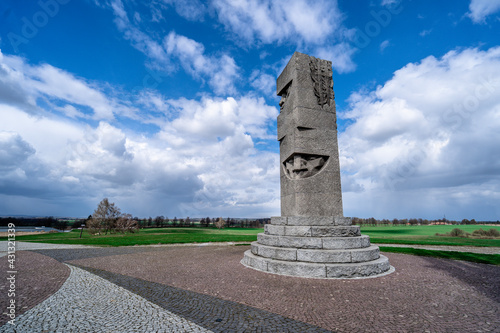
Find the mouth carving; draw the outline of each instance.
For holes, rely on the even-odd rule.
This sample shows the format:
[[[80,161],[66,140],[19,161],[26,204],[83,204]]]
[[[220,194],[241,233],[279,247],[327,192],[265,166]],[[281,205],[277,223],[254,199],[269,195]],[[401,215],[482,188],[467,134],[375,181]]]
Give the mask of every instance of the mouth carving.
[[[290,179],[301,179],[308,178],[315,175],[320,172],[326,163],[329,157],[328,156],[308,154],[292,154],[288,159],[283,162],[283,166],[286,174]]]

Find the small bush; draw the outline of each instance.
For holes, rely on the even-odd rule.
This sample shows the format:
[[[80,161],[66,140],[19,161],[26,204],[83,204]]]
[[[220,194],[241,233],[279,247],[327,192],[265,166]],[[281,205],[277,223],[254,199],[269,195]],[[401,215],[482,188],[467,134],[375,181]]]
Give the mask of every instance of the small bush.
[[[466,237],[466,232],[465,232],[462,230],[458,228],[454,228],[449,234],[450,236],[455,237]]]
[[[500,232],[497,230],[492,228],[492,229],[487,230],[487,231],[482,229],[476,230],[474,231],[472,235],[475,237],[491,237],[493,238],[500,237]]]
[[[436,236],[453,237],[459,237],[466,238],[470,236],[470,233],[468,233],[458,228],[454,228],[451,232],[444,234],[435,233]]]

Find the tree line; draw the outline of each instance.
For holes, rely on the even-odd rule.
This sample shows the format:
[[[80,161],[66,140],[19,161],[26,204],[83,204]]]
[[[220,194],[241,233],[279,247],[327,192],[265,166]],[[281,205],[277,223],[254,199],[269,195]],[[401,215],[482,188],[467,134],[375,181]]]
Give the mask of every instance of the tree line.
[[[140,228],[153,228],[176,227],[217,227],[216,224],[220,217],[216,218],[205,217],[200,219],[192,219],[189,217],[185,218],[179,218],[175,217],[172,219],[162,216],[158,216],[154,218],[150,217],[146,219],[142,219],[135,217],[133,219],[137,221]],[[249,228],[259,228],[270,222],[270,218],[256,219],[251,220],[247,219],[236,219],[227,217],[229,218],[224,219],[224,227]]]
[[[467,219],[462,219],[461,221],[449,220],[445,218],[433,220],[429,220],[420,218],[400,219],[395,218],[391,220],[387,219],[376,219],[372,217],[370,218],[364,218],[352,217],[352,223],[361,226],[365,225],[366,226],[392,225],[396,226],[403,225],[425,225],[440,224],[463,225],[473,225],[479,223],[474,219],[469,220]]]

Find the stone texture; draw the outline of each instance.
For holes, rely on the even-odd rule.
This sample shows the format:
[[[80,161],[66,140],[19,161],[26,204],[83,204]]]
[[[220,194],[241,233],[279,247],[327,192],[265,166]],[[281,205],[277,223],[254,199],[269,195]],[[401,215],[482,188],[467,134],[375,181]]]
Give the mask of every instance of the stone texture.
[[[256,255],[267,258],[282,260],[291,261],[297,261],[297,249],[293,248],[281,248],[262,245],[257,243],[258,242],[253,242],[251,246],[251,252]]]
[[[278,120],[278,139],[280,143],[281,208],[283,216],[343,216],[342,208],[340,174],[336,128],[336,122],[335,103],[333,99],[333,91],[329,94],[327,103],[318,103],[316,79],[325,76],[324,80],[331,80],[331,62],[320,61],[324,68],[330,68],[324,72],[311,72],[311,63],[318,60],[303,54],[296,52],[277,80],[277,94],[283,97],[280,102],[281,110]],[[287,161],[294,156],[306,157],[311,156],[326,156],[326,162],[319,171],[312,176],[297,179],[287,175],[287,170],[294,170],[298,173],[302,170],[310,169],[307,162],[297,162],[289,168],[285,167]],[[295,161],[306,161],[307,158],[295,158]],[[325,91],[333,89],[328,86]],[[302,174],[310,174],[309,171]]]
[[[327,277],[332,278],[355,278],[371,276],[382,274],[390,270],[390,265],[387,257],[381,255],[379,259],[369,262],[346,264],[326,265]]]
[[[277,80],[277,93],[280,97],[280,113],[277,120],[280,151],[281,217],[271,217],[271,224],[265,226],[265,233],[258,235],[257,240],[245,254],[242,263],[246,266],[271,273],[292,276],[326,278],[377,276],[390,269],[387,258],[381,258],[378,247],[370,245],[369,237],[361,235],[359,226],[352,226],[351,219],[343,216],[335,106],[331,62],[315,58],[296,52],[291,59]]]
[[[343,226],[325,227],[321,227],[314,226],[310,227],[311,231],[311,236],[316,237],[353,237],[361,235],[359,226]]]

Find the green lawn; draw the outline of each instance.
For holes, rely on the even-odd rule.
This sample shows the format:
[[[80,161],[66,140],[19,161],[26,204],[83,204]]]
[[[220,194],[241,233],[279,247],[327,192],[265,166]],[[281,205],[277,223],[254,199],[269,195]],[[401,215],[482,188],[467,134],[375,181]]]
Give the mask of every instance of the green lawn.
[[[422,256],[459,260],[496,265],[500,265],[500,255],[494,254],[482,254],[466,252],[450,251],[441,251],[421,249],[409,248],[393,247],[389,247],[381,246],[380,250],[384,252],[398,253]]]
[[[220,242],[251,242],[257,240],[257,234],[263,232],[263,228],[255,229],[231,228],[219,230],[212,228],[150,228],[131,234],[118,234],[93,236],[84,231],[81,240],[79,229],[68,233],[56,233],[21,236],[16,237],[17,241],[39,242],[59,244],[73,244],[107,246],[126,246],[141,245],[187,243]],[[361,230],[362,234],[369,235],[372,243],[389,244],[453,245],[489,247],[495,246],[500,248],[500,239],[481,239],[435,236],[436,233],[445,234],[458,226],[437,225],[439,226],[385,226],[369,227],[363,226]],[[432,251],[419,249],[388,247],[381,246],[381,251],[463,260],[500,265],[500,255],[494,255],[440,251]],[[457,227],[469,233],[481,228],[485,230],[495,228],[500,231],[500,227],[486,226],[474,226],[469,225]],[[4,241],[8,239],[5,237],[0,237]]]
[[[21,236],[16,237],[16,241],[38,242],[60,244],[75,244],[86,245],[109,246],[124,246],[143,245],[162,244],[185,243],[210,242],[250,242],[256,240],[257,234],[264,229],[252,229],[234,228],[218,230],[213,228],[152,228],[150,229],[141,229],[138,233],[117,234],[93,236],[84,231],[81,239],[80,232],[78,229],[68,233],[57,233],[33,235]],[[0,240],[7,240],[7,237],[1,237]]]
[[[205,242],[247,242],[256,241],[258,233],[263,232],[263,229],[229,228],[219,230],[212,228],[151,228],[143,229],[133,234],[119,234],[91,236],[85,230],[80,240],[78,230],[67,233],[58,233],[37,235],[19,236],[15,238],[19,241],[44,242],[51,243],[111,246],[121,246]],[[439,225],[437,226],[383,226],[371,227],[363,226],[361,230],[362,234],[369,235],[372,243],[389,244],[408,244],[465,246],[500,247],[500,239],[482,239],[451,237],[435,236],[436,233],[445,234],[458,226]],[[486,229],[495,228],[500,231],[500,227],[464,225],[458,228],[470,233],[481,228]],[[1,240],[8,240],[4,236]]]
[[[500,231],[500,227],[496,226],[472,225],[457,226],[453,225],[435,225],[431,226],[378,226],[374,227],[364,226],[361,229],[362,234],[368,234],[372,243],[389,244],[410,244],[433,245],[466,246],[493,247],[500,247],[500,239],[483,239],[435,236],[436,233],[444,234],[449,232],[455,228],[458,228],[470,233],[481,228],[484,230],[494,228]]]

